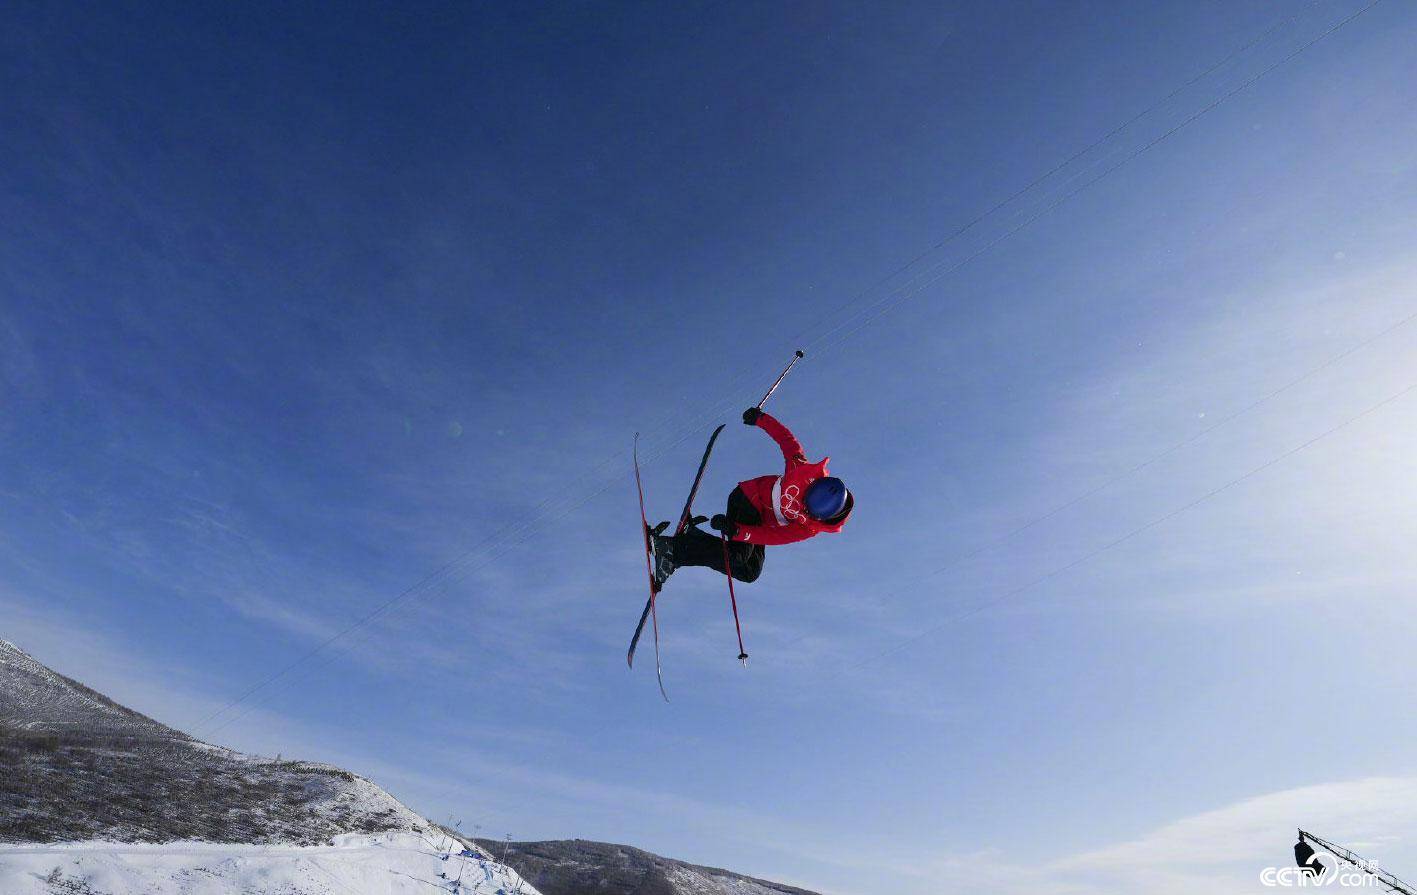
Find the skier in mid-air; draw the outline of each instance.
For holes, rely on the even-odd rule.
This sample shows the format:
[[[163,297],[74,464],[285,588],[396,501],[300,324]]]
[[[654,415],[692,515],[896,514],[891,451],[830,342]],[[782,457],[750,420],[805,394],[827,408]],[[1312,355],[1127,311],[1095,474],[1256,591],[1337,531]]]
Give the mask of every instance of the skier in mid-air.
[[[781,448],[786,464],[783,475],[768,475],[741,482],[728,496],[725,514],[714,515],[709,525],[727,538],[727,551],[732,577],[745,582],[756,581],[765,562],[765,547],[793,543],[821,534],[841,531],[854,507],[853,496],[840,479],[828,475],[827,458],[810,463],[799,440],[776,418],[755,407],[744,411],[743,423],[764,430]],[[666,521],[651,530],[653,589],[659,591],[673,570],[688,566],[705,566],[725,573],[725,543],[696,527],[705,517],[697,517],[678,536],[663,535],[670,523]]]

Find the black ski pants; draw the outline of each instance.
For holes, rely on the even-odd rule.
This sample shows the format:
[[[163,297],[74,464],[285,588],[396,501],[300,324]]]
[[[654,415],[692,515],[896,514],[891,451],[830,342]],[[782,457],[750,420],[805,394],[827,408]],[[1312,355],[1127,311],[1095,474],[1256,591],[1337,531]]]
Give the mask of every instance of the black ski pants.
[[[720,537],[709,534],[691,526],[682,534],[672,538],[675,567],[696,566],[709,567],[724,573],[724,547]],[[761,545],[730,541],[727,546],[733,577],[743,582],[753,582],[760,576],[765,560],[765,548]],[[761,525],[761,515],[738,487],[728,497],[725,515],[740,525]]]

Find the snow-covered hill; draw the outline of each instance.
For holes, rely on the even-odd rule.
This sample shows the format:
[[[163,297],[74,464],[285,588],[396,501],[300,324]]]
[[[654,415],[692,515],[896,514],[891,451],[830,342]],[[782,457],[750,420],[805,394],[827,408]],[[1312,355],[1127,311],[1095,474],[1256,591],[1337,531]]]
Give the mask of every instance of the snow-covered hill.
[[[439,851],[437,842],[405,832],[379,835],[344,835],[322,846],[268,846],[181,842],[158,845],[138,845],[100,842],[0,847],[0,891],[7,895],[289,895],[425,895],[434,890],[462,895],[536,895],[514,872],[475,853],[464,856]]]
[[[507,845],[486,841],[478,842],[485,850],[503,859],[547,895],[817,895],[808,891],[715,868],[690,864],[627,846],[583,840],[559,840],[538,842],[514,842]]]
[[[329,765],[254,757],[201,742],[121,705],[48,668],[12,644],[0,640],[0,844],[0,873],[0,895],[399,895],[439,891],[483,895],[540,894],[471,843],[461,841],[418,815],[369,780]]]

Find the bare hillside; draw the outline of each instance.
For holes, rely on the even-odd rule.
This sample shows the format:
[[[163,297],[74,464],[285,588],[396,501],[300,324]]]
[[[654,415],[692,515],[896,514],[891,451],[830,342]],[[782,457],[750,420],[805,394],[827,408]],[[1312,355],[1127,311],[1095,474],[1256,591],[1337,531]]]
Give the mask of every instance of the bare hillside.
[[[316,844],[343,833],[425,832],[429,824],[370,781],[335,767],[314,763],[260,758],[201,743],[49,669],[12,644],[0,640],[0,842],[44,842],[104,839],[121,842],[214,841],[224,842]]]
[[[583,840],[501,843],[480,839],[483,850],[501,859],[545,895],[817,895],[809,891],[742,875],[721,869],[690,864],[627,846]]]

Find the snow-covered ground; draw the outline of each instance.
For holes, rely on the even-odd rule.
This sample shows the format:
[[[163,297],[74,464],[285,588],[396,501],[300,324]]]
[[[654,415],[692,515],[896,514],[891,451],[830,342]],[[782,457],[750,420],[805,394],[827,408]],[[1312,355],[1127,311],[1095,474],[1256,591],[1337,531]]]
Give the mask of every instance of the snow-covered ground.
[[[307,895],[430,895],[437,891],[481,895],[539,895],[512,870],[478,855],[460,857],[461,846],[446,837],[425,837],[407,832],[373,835],[343,834],[324,846],[271,846],[181,842],[153,845],[92,842],[0,847],[0,893],[7,895]]]

